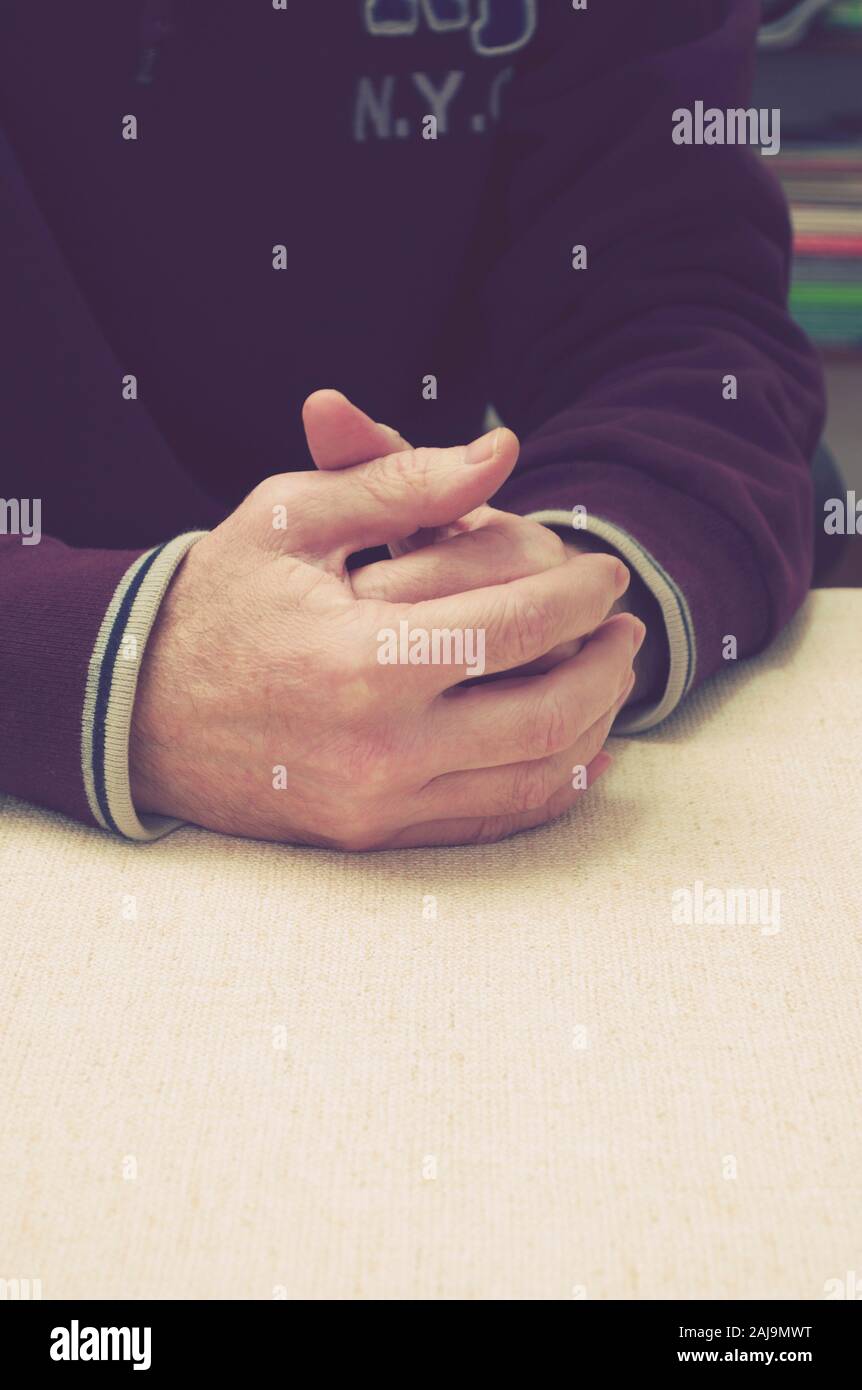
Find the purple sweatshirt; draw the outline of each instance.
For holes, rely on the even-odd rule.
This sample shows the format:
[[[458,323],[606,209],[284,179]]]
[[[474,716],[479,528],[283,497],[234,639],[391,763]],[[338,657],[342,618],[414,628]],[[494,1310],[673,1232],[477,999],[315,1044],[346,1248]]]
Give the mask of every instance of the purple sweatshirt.
[[[568,0],[120,0],[6,0],[0,5],[2,370],[0,380],[0,790],[141,839],[165,828],[137,816],[128,791],[127,746],[137,673],[158,606],[182,553],[266,474],[310,466],[299,417],[304,397],[330,385],[419,444],[463,443],[480,433],[489,402],[522,439],[521,461],[495,503],[562,527],[579,506],[589,531],[624,557],[651,590],[663,613],[670,655],[668,686],[655,706],[628,719],[632,731],[652,727],[723,663],[722,639],[734,635],[741,658],[765,647],[789,620],[810,586],[813,524],[809,462],[823,422],[822,380],[815,354],[786,311],[790,237],[785,205],[759,149],[674,142],[675,111],[748,106],[758,0],[591,0],[579,10]],[[41,542],[32,527],[34,498],[41,507]]]

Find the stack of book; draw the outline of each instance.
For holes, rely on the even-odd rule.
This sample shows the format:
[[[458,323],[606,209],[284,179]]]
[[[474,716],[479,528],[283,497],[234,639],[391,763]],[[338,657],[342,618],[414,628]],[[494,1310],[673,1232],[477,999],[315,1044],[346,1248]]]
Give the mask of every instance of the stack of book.
[[[772,161],[788,196],[794,230],[795,258],[791,296],[793,313],[812,338],[827,349],[862,349],[862,0],[763,0],[763,26],[760,37],[760,104],[779,105],[782,111],[782,152]]]
[[[856,30],[862,33],[862,0],[833,0],[824,17],[824,24],[827,29],[839,31],[844,30]]]
[[[759,42],[759,48],[773,51],[790,48],[801,43],[810,32],[839,32],[851,30],[862,30],[862,0],[761,0],[762,20]]]
[[[827,347],[862,348],[862,141],[852,144],[800,144],[784,147],[774,161],[789,201],[794,231],[795,256],[790,304],[795,316],[813,339]]]

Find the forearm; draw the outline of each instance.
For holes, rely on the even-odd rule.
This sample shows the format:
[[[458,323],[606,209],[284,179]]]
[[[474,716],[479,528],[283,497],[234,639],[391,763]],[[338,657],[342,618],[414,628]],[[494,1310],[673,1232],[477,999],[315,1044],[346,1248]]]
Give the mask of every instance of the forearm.
[[[545,57],[513,84],[508,116],[544,155],[514,170],[509,191],[512,219],[505,251],[489,269],[485,293],[491,397],[501,416],[523,440],[518,470],[495,503],[571,535],[575,507],[599,542],[614,547],[653,597],[663,617],[669,652],[668,682],[656,705],[625,711],[632,730],[657,725],[699,684],[724,667],[729,636],[740,660],[764,649],[796,612],[810,585],[813,534],[809,461],[820,437],[823,415],[822,373],[816,355],[787,312],[786,293],[791,240],[786,206],[760,155],[734,146],[681,148],[671,140],[671,113],[703,96],[702,82],[709,71],[712,103],[729,109],[746,105],[758,7],[753,0],[669,0],[661,6],[625,5],[627,22],[599,7],[590,22],[595,42],[588,68],[563,8],[545,24]],[[619,115],[605,142],[588,144],[595,101]],[[589,252],[588,269],[571,271],[558,252],[576,238]],[[640,606],[645,596],[635,583],[629,602]],[[569,94],[564,121],[558,106],[562,90]],[[636,698],[649,688],[656,674],[641,681]],[[625,187],[624,217],[615,194]],[[641,662],[653,663],[650,641]]]
[[[172,573],[194,536],[181,537],[148,551],[75,549],[47,536],[35,547],[22,547],[14,537],[0,537],[0,791],[64,812],[90,825],[117,830],[133,838],[150,838],[137,819],[128,791],[128,732],[140,661],[162,595]]]

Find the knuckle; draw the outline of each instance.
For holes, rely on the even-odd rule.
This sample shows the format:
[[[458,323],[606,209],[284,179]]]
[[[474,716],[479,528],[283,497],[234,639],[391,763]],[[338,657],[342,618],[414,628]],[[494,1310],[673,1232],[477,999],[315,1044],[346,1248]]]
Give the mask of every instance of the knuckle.
[[[461,837],[464,843],[479,844],[490,844],[504,838],[508,832],[509,819],[503,816],[493,816],[482,818],[464,831]]]
[[[369,500],[376,506],[389,506],[397,493],[398,471],[394,457],[381,461],[376,461],[357,476],[357,483],[363,490]]]
[[[516,664],[534,652],[547,650],[552,644],[552,624],[550,615],[545,608],[529,596],[520,595],[510,600],[504,607],[500,622],[500,640],[504,657]]]
[[[491,516],[483,529],[494,530],[505,539],[506,544],[545,562],[542,568],[564,561],[567,555],[566,547],[557,532],[542,523],[518,514],[501,511],[493,511]]]
[[[378,561],[354,572],[352,577],[354,590],[362,597],[370,597],[379,602],[397,602],[403,593],[404,583],[397,568],[393,571],[390,561]]]
[[[540,760],[536,760],[522,765],[513,778],[512,803],[508,809],[518,812],[529,812],[538,810],[546,804],[552,793],[552,778],[549,764]]]
[[[276,536],[289,530],[294,531],[303,496],[308,497],[308,482],[301,474],[275,474],[263,479],[248,495],[239,510],[246,515],[257,533],[266,537]]]
[[[246,499],[246,503],[252,505],[257,511],[268,512],[277,504],[295,502],[298,488],[301,484],[301,478],[297,474],[286,473],[271,475],[265,478],[254,487]]]
[[[422,448],[414,450],[402,450],[373,463],[364,474],[364,483],[375,502],[387,503],[403,490],[405,483],[409,483],[413,490],[422,490],[428,486],[431,470],[432,450]]]
[[[561,697],[555,693],[549,693],[544,697],[533,719],[532,728],[532,746],[541,756],[551,756],[565,750],[572,742],[573,711],[569,702],[564,703]]]
[[[602,749],[609,735],[613,717],[610,713],[588,731],[579,745],[577,761],[587,766]]]
[[[438,451],[428,447],[420,447],[413,450],[407,451],[402,456],[406,460],[405,467],[409,476],[425,480],[430,477],[438,456]]]
[[[548,527],[536,522],[530,522],[534,553],[544,561],[544,568],[551,568],[563,562],[567,556],[565,544],[557,534]]]

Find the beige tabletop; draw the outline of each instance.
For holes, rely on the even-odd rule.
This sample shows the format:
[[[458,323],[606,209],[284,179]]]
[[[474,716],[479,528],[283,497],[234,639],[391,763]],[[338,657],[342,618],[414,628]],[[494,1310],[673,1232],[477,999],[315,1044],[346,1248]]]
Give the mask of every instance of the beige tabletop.
[[[0,1279],[41,1280],[42,1297],[265,1298],[824,1298],[862,1266],[862,591],[820,591],[769,654],[723,673],[656,732],[616,745],[617,763],[574,815],[552,827],[491,847],[354,856],[231,840],[188,828],[152,845],[131,845],[0,797]]]

